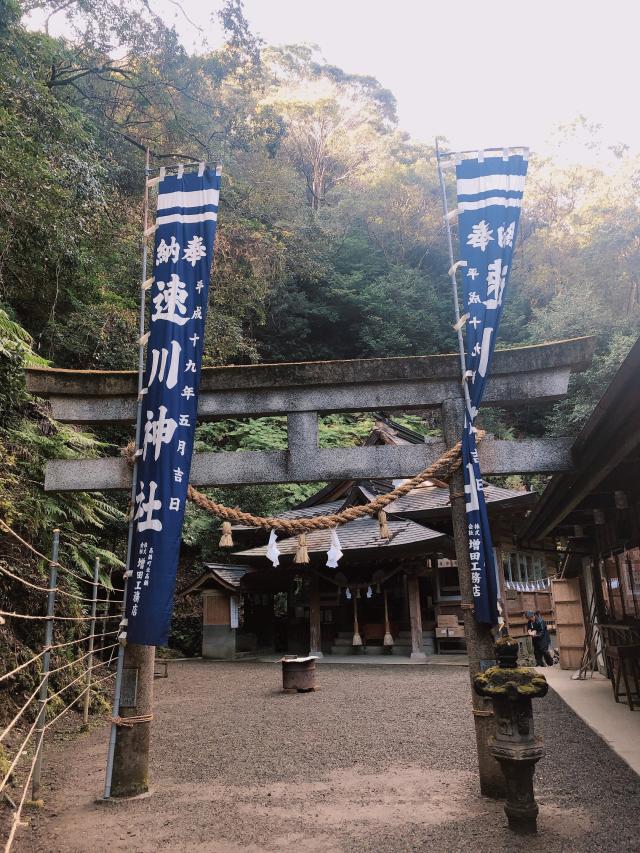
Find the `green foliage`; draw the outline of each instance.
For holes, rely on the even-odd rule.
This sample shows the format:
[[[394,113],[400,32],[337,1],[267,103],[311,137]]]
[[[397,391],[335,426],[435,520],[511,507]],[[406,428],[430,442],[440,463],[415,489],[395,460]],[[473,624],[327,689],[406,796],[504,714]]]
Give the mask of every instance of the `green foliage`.
[[[0,515],[6,523],[31,541],[47,547],[53,528],[61,530],[61,554],[90,576],[96,555],[107,566],[122,566],[121,560],[99,540],[99,532],[123,527],[123,514],[117,507],[98,493],[45,493],[42,488],[43,470],[46,460],[57,458],[94,457],[104,452],[106,445],[92,436],[54,422],[41,404],[27,393],[24,383],[24,368],[31,355],[29,334],[0,312],[0,453],[3,463],[0,469]]]
[[[62,527],[65,556],[86,570],[97,553],[111,566],[124,556],[123,499],[94,495],[50,495],[40,489],[46,459],[111,453],[126,438],[112,429],[90,436],[53,422],[42,405],[25,392],[23,366],[38,359],[65,367],[120,369],[135,367],[144,149],[151,146],[155,163],[222,157],[224,166],[216,260],[204,352],[205,365],[445,353],[456,348],[441,209],[432,148],[413,142],[398,129],[394,96],[372,77],[348,73],[325,62],[313,47],[294,45],[274,49],[250,32],[240,0],[226,0],[220,14],[225,44],[189,55],[146,0],[0,0],[0,455],[0,514],[46,549],[52,525]],[[597,335],[597,354],[591,369],[572,379],[572,395],[547,414],[527,410],[483,414],[483,426],[501,437],[541,431],[575,434],[636,337],[640,322],[640,215],[636,201],[640,161],[620,147],[609,170],[559,165],[563,157],[530,163],[520,240],[500,335],[501,347],[584,334]],[[285,418],[260,418],[203,425],[198,429],[197,450],[279,450],[287,446]],[[261,513],[277,513],[308,497],[320,484],[211,490],[216,498]],[[360,443],[374,425],[370,415],[322,417],[318,428],[321,448]],[[206,557],[217,553],[217,522],[188,508],[183,537]],[[22,13],[42,11],[52,24],[66,18],[65,39],[27,30]],[[594,129],[582,119],[564,128],[560,142],[584,137],[591,150],[598,144]],[[409,415],[402,422],[419,433],[429,432],[421,418]]]
[[[287,448],[287,426],[285,417],[233,419],[199,425],[197,431],[196,450],[200,452],[222,450],[231,451],[281,450]],[[245,487],[230,489],[209,489],[205,491],[215,500],[262,515],[276,515],[305,500],[321,488],[324,483],[308,483]],[[319,419],[318,432],[320,447],[357,446],[369,434],[375,423],[371,415],[330,415]],[[218,550],[220,522],[188,504],[182,538],[188,546],[200,548],[204,559],[221,558],[228,552]],[[409,427],[420,419],[415,417],[405,419]]]
[[[576,435],[586,421],[622,362],[637,339],[637,334],[614,333],[610,338],[600,339],[592,364],[584,373],[572,374],[570,382],[570,392],[567,398],[557,403],[547,419],[547,428],[552,435]]]
[[[196,615],[182,616],[175,615],[172,620],[169,644],[171,649],[179,650],[185,656],[189,657],[200,656],[202,648],[202,620],[200,614]]]

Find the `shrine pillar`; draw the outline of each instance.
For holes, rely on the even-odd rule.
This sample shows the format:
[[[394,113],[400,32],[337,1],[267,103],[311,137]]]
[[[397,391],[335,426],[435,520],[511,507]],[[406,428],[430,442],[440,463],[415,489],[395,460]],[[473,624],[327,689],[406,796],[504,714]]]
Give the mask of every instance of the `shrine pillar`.
[[[309,597],[309,611],[310,647],[309,655],[321,658],[323,655],[321,648],[321,624],[320,601],[320,593],[319,578],[317,572],[313,571],[310,576]]]
[[[426,660],[426,656],[423,645],[423,635],[421,613],[419,578],[416,574],[408,574],[407,579],[408,600],[409,606],[411,637],[411,660]]]

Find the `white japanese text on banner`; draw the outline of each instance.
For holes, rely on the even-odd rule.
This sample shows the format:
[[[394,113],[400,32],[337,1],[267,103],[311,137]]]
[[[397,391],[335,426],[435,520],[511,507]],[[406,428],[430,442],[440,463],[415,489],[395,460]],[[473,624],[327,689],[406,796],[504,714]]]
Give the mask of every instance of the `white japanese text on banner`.
[[[138,458],[133,538],[126,608],[128,641],[146,645],[164,645],[168,639],[181,537],[193,447],[209,285],[217,220],[220,178],[215,169],[206,168],[202,175],[194,173],[166,177],[159,183],[150,326],[143,391],[141,441]]]
[[[466,372],[469,397],[466,410],[462,449],[474,613],[477,622],[497,624],[497,582],[493,549],[479,463],[474,423],[483,395],[490,368],[512,263],[527,168],[527,152],[516,154],[505,152],[504,156],[490,156],[461,160],[456,167],[459,233],[464,284],[464,313],[468,314],[466,329]]]

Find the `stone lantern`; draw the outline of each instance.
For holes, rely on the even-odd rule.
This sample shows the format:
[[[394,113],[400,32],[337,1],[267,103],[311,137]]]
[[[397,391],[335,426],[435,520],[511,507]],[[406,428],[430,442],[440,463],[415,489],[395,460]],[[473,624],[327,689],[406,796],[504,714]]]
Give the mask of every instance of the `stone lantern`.
[[[544,753],[542,738],[535,737],[531,699],[546,696],[548,686],[546,679],[532,669],[517,666],[518,642],[506,635],[496,642],[495,651],[498,664],[474,676],[474,687],[477,693],[492,700],[495,720],[495,734],[489,741],[490,750],[500,765],[506,781],[506,794],[505,810],[511,830],[521,834],[535,834],[537,830],[537,817],[539,809],[534,797],[533,780],[535,765]]]

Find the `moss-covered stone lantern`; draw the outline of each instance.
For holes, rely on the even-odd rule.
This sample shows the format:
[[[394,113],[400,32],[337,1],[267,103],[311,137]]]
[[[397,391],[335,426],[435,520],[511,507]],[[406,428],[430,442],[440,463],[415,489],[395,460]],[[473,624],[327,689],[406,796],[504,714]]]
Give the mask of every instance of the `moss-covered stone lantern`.
[[[521,834],[533,834],[537,832],[538,807],[534,797],[533,780],[535,765],[544,753],[542,738],[535,737],[531,699],[545,696],[549,688],[546,679],[532,669],[517,666],[518,642],[506,635],[496,642],[495,651],[498,664],[474,676],[474,686],[477,693],[492,700],[495,719],[495,735],[490,740],[490,748],[493,755],[500,764],[505,777],[507,794],[505,807],[510,829]]]

